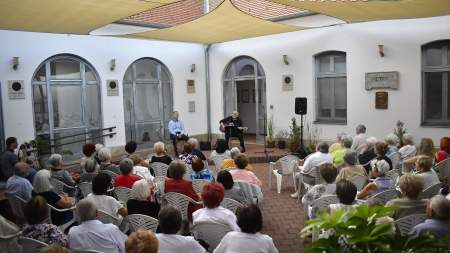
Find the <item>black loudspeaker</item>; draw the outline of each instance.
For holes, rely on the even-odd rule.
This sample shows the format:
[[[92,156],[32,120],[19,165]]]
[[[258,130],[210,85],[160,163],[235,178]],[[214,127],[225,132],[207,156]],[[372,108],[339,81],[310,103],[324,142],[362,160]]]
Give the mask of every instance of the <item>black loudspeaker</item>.
[[[295,114],[303,115],[307,114],[307,98],[305,97],[298,97],[296,98],[295,99]]]

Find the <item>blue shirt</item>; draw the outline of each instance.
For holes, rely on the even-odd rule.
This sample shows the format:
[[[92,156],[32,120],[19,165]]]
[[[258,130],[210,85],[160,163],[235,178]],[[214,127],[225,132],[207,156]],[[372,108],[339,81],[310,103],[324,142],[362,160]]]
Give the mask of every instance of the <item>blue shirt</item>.
[[[414,236],[418,236],[424,233],[429,232],[436,236],[438,238],[443,238],[449,235],[450,235],[450,221],[441,221],[434,219],[426,219],[424,222],[417,225],[410,231],[410,234]]]
[[[169,121],[168,127],[170,134],[175,135],[176,135],[178,131],[181,134],[186,135],[186,132],[183,123],[179,120],[173,120],[173,119]]]
[[[190,175],[191,179],[191,180],[198,179],[202,179],[212,181],[214,181],[214,178],[211,172],[211,171],[205,169],[199,172],[194,172]]]
[[[15,175],[14,175],[8,179],[6,186],[6,190],[8,193],[16,195],[25,200],[27,200],[31,198],[31,193],[33,189],[33,188],[30,182],[25,178]]]

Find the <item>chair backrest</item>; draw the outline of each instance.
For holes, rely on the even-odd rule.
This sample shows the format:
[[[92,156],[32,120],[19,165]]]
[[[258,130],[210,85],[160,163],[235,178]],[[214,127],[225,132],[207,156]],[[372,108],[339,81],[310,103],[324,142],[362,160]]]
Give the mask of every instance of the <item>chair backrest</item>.
[[[256,185],[248,183],[249,182],[236,181],[235,182],[242,191],[243,191],[245,198],[252,201],[252,203],[260,205],[262,201],[263,195],[260,187]]]
[[[209,247],[208,252],[213,252],[215,248],[216,248],[224,236],[229,232],[234,231],[227,225],[218,223],[210,222],[200,222],[195,224],[194,224],[191,230],[194,235],[195,239],[201,239],[205,241],[209,244]]]
[[[193,181],[192,179],[192,184],[194,191],[198,193],[201,192],[202,192],[204,185],[208,184],[209,183],[211,182],[209,180],[201,179],[194,179]]]
[[[400,192],[394,189],[390,189],[378,193],[368,199],[368,202],[375,204],[384,205],[389,201],[400,196]]]
[[[29,253],[39,253],[41,249],[49,245],[45,243],[32,238],[26,237],[20,237],[19,240],[19,242],[22,246],[22,252]]]
[[[437,184],[430,186],[426,189],[421,192],[419,196],[419,199],[430,199],[439,193],[439,192],[441,188],[441,183],[437,183]]]
[[[11,206],[11,208],[16,218],[16,224],[20,226],[24,225],[26,221],[25,222],[25,217],[23,211],[23,209],[26,203],[26,201],[20,197],[16,195],[12,194],[6,192],[5,194]]]
[[[219,172],[224,159],[228,158],[230,156],[227,156],[224,154],[220,155],[216,155],[211,158],[212,162],[213,160],[215,171],[213,171],[217,174]]]
[[[78,184],[78,188],[80,189],[83,196],[84,197],[85,197],[91,193],[92,193],[92,183],[88,182],[82,182]]]
[[[391,179],[391,185],[392,187],[395,186],[397,180],[401,173],[401,169],[394,169],[392,170],[391,170],[385,173],[385,175]]]
[[[426,214],[412,214],[414,215],[409,215],[401,218],[395,221],[395,225],[398,230],[401,233],[399,234],[405,235],[409,233],[413,227],[422,222],[425,221],[426,217],[427,217]]]
[[[93,250],[72,250],[71,253],[104,253],[99,251]]]
[[[111,178],[114,183],[116,177],[119,176],[119,175],[109,170],[104,169],[106,170],[101,170],[100,173],[104,173],[109,175]]]
[[[166,203],[167,204],[172,206],[178,208],[181,212],[183,219],[187,219],[188,217],[188,206],[190,202],[192,203],[196,203],[193,199],[183,194],[174,192],[166,192],[164,195],[164,199]]]
[[[366,176],[358,175],[352,177],[351,181],[356,187],[358,191],[361,191],[367,183],[368,179]]]
[[[398,152],[393,152],[388,156],[392,162],[392,169],[401,169],[402,167],[402,163],[401,154]]]
[[[49,180],[51,184],[53,187],[53,189],[52,190],[59,195],[60,194],[64,192],[64,183],[61,181],[55,178],[51,177]]]
[[[128,220],[132,227],[135,232],[137,229],[141,229],[150,230],[156,233],[156,232],[159,222],[158,220],[152,217],[146,215],[138,214],[130,214],[132,215],[128,215]]]
[[[319,210],[325,209],[331,204],[335,204],[339,203],[339,200],[337,196],[335,195],[325,195],[315,200],[311,203],[311,207],[315,208]]]
[[[224,198],[221,203],[220,205],[225,208],[233,212],[233,213],[237,213],[236,212],[239,207],[243,207],[243,204],[233,199],[229,198]]]
[[[168,165],[164,163],[158,162],[154,162],[150,163],[150,168],[152,168],[156,176],[166,177],[167,175]]]
[[[446,183],[450,174],[450,159],[445,159],[447,160],[444,160],[435,165],[433,168],[438,175],[440,181]]]
[[[283,174],[290,174],[294,171],[294,167],[292,166],[297,166],[298,164],[298,157],[293,155],[286,155],[277,160],[277,163],[280,164]]]
[[[102,210],[98,210],[98,220],[105,224],[110,224],[110,223],[115,225],[118,226],[120,225],[120,220],[112,215]]]
[[[130,197],[131,191],[129,188],[123,187],[115,187],[114,190],[114,192],[117,197],[118,201],[122,202],[126,205],[127,202]]]
[[[21,236],[22,232],[20,231],[18,232],[13,234],[5,235],[0,235],[0,252],[21,252],[21,248],[18,242],[18,238]]]
[[[190,181],[191,181],[191,177],[190,177],[193,172],[194,172],[192,168],[192,165],[188,164],[186,164],[186,172],[183,177],[183,179]]]

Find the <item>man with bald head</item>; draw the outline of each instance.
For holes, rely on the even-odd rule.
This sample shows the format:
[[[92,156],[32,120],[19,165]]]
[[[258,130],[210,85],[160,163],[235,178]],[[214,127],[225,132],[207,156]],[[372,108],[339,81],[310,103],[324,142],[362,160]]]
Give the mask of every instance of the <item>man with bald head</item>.
[[[239,117],[239,113],[237,111],[233,111],[229,117],[222,119],[219,123],[225,134],[225,141],[229,146],[229,138],[232,137],[237,137],[239,140],[241,148],[241,152],[245,152],[245,147],[244,143],[243,130],[242,121]]]
[[[26,178],[28,176],[29,164],[28,164],[24,162],[19,162],[15,164],[15,166],[14,175],[10,177],[7,181],[6,187],[6,191],[7,193],[16,195],[25,200],[27,200],[31,198],[31,193],[33,189],[32,185],[31,184]]]

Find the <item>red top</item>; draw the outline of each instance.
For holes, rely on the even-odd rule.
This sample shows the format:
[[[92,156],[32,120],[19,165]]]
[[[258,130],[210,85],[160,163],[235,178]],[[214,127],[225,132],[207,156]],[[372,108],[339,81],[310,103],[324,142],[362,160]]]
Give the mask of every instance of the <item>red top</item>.
[[[175,179],[169,178],[165,180],[165,192],[174,192],[178,193],[183,194],[191,198],[195,201],[199,201],[201,199],[200,198],[193,189],[192,182],[187,180],[181,179]],[[188,207],[188,214],[189,220],[192,220],[192,213],[198,209],[202,208],[202,206],[200,205],[195,205],[190,203]]]
[[[131,189],[134,183],[135,182],[141,179],[140,177],[132,175],[120,175],[115,178],[115,187],[125,187]]]

